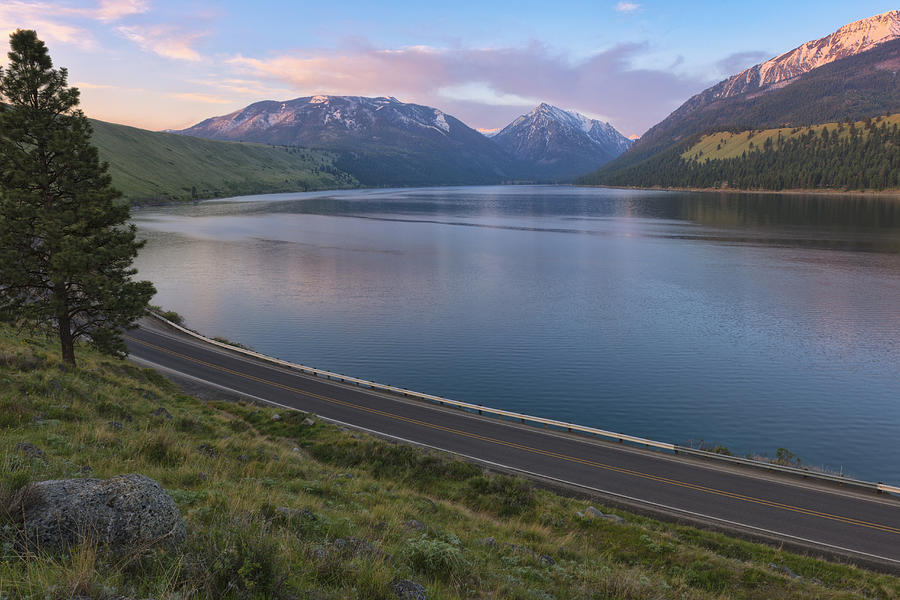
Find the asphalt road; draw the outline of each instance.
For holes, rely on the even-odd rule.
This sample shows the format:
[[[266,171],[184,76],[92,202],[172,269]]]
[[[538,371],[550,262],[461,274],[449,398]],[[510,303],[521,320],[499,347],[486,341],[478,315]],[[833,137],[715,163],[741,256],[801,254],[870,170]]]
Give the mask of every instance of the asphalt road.
[[[387,436],[460,454],[506,470],[515,470],[590,493],[624,505],[686,521],[738,531],[757,538],[779,540],[827,554],[848,557],[854,562],[900,572],[900,499],[767,472],[753,468],[724,466],[672,455],[523,426],[324,380],[223,350],[177,332],[151,326],[129,332],[126,339],[132,358],[215,386],[307,412]]]

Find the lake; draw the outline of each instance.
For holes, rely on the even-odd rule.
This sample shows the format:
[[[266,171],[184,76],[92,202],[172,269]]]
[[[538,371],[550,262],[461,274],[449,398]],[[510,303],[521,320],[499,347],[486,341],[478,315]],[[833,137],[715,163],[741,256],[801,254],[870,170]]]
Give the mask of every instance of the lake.
[[[136,262],[140,277],[152,280],[159,291],[154,303],[181,313],[193,329],[237,341],[283,359],[405,388],[685,445],[722,444],[737,453],[772,454],[784,446],[808,463],[869,480],[900,484],[900,199],[865,196],[811,196],[631,191],[550,186],[496,186],[342,191],[248,197],[134,212],[140,238],[148,240]]]

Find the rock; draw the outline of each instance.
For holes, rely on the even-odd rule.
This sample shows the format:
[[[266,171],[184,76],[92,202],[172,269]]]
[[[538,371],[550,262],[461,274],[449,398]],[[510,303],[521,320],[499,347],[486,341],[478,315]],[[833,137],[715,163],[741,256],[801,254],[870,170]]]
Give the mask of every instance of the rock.
[[[280,415],[276,413],[272,415],[272,419],[276,421],[280,421],[281,419]]]
[[[340,553],[354,557],[365,555],[372,556],[384,560],[392,561],[392,557],[365,539],[351,536],[347,538],[339,538],[335,539],[332,545]]]
[[[538,561],[543,565],[547,566],[551,566],[555,564],[555,561],[551,556],[547,555],[542,555],[538,557]]]
[[[303,425],[307,426],[311,426],[316,424],[315,420],[309,417],[306,417],[302,422]]]
[[[793,571],[787,566],[779,565],[775,563],[769,563],[768,566],[775,570],[783,573],[789,577],[793,579],[801,579],[801,576]]]
[[[109,421],[108,424],[111,428],[116,430],[120,430],[124,429],[124,425],[121,423],[114,421]]]
[[[395,594],[402,600],[427,600],[426,588],[420,584],[409,580],[398,580],[392,583],[392,588]]]
[[[45,455],[43,451],[29,442],[19,442],[14,447],[15,450],[23,454],[29,458],[43,460],[45,459]]]
[[[617,515],[604,513],[592,506],[589,506],[584,513],[576,513],[579,517],[588,519],[589,520],[596,518],[604,519],[614,524],[621,524],[626,522],[625,519]]]
[[[218,453],[214,447],[207,443],[202,443],[198,448],[199,452],[209,457],[215,457]]]
[[[289,519],[297,517],[314,522],[319,520],[319,518],[314,512],[307,508],[301,509],[295,509],[287,507],[280,507],[276,510]]]
[[[493,549],[499,547],[494,537],[488,537],[479,541],[479,544]]]
[[[425,530],[426,526],[422,522],[415,519],[411,519],[405,523],[406,528],[410,529]]]
[[[153,416],[159,417],[167,419],[173,419],[172,415],[163,407],[159,407],[149,413]]]
[[[186,533],[185,526],[175,502],[154,480],[139,474],[126,474],[103,480],[91,478],[43,481],[28,487],[29,498],[23,507],[22,523],[25,542],[33,551],[66,549],[86,538],[101,544],[138,553],[155,544],[178,546],[184,542]]]
[[[243,454],[237,457],[237,459],[238,461],[243,462],[248,462],[250,459],[249,455]]]
[[[299,447],[293,447],[292,452],[297,453],[301,452],[300,451]]]

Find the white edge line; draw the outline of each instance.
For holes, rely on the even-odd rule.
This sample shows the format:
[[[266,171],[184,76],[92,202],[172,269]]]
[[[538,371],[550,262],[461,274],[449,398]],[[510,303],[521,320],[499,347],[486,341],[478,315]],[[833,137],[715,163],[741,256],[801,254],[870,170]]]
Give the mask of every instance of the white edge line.
[[[479,458],[459,452],[385,433],[300,410],[296,408],[240,391],[169,368],[138,357],[130,357],[133,361],[175,374],[237,395],[296,412],[302,412],[314,415],[317,419],[372,434],[378,437],[385,437],[416,446],[428,448],[464,458],[479,463],[523,474],[535,478],[548,480],[601,494],[615,497],[664,510],[685,514],[696,518],[709,520],[809,544],[900,565],[900,560],[893,559],[865,552],[746,524],[700,513],[597,488]]]

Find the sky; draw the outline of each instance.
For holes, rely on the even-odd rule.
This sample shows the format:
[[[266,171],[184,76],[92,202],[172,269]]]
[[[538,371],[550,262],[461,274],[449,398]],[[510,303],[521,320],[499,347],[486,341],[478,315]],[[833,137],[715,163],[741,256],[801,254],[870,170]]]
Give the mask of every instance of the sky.
[[[155,130],[184,128],[211,116],[227,114],[258,100],[283,100],[320,94],[387,96],[438,108],[479,129],[499,128],[543,101],[610,122],[625,135],[638,136],[696,93],[745,68],[827,34],[847,23],[897,8],[889,2],[863,0],[723,1],[493,0],[442,2],[318,0],[227,2],[199,0],[1,0],[0,31],[7,33],[19,28],[34,29],[47,44],[55,66],[68,68],[70,84],[80,88],[83,111],[93,118]]]

